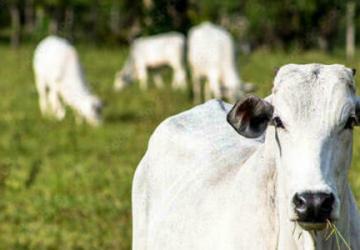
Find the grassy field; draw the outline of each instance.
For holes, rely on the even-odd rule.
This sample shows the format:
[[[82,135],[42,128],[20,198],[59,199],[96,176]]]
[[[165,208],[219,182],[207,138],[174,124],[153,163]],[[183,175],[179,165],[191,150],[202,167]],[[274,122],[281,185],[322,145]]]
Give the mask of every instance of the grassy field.
[[[159,122],[170,115],[177,113],[192,106],[189,93],[174,92],[168,87],[157,91],[153,86],[148,92],[141,92],[136,84],[119,93],[113,93],[112,86],[114,73],[121,66],[127,52],[121,49],[98,49],[87,47],[80,47],[79,52],[88,79],[93,89],[107,103],[104,112],[105,122],[103,126],[95,129],[87,126],[76,126],[72,113],[69,109],[63,123],[41,118],[38,107],[36,91],[31,68],[32,46],[26,46],[14,52],[5,46],[0,46],[0,209],[0,249],[131,249],[131,211],[130,194],[132,177],[136,166],[146,149],[148,138]],[[341,55],[325,55],[318,52],[294,53],[272,52],[261,50],[249,56],[241,56],[240,61],[240,69],[243,80],[257,83],[258,88],[257,95],[264,96],[270,92],[275,67],[289,62],[298,63],[314,62],[331,63],[347,63]],[[350,176],[358,201],[360,201],[360,132],[355,130],[355,141],[353,165]],[[360,60],[348,65],[360,68]]]

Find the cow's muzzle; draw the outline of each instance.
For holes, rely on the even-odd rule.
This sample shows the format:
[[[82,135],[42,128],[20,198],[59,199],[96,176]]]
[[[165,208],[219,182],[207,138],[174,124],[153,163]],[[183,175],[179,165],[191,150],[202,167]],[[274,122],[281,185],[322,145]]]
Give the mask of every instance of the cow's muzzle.
[[[325,228],[327,221],[331,220],[331,216],[333,208],[335,202],[335,198],[333,194],[329,193],[318,192],[318,193],[305,192],[294,195],[293,201],[295,212],[297,216],[297,221],[304,229],[309,230],[320,230]]]

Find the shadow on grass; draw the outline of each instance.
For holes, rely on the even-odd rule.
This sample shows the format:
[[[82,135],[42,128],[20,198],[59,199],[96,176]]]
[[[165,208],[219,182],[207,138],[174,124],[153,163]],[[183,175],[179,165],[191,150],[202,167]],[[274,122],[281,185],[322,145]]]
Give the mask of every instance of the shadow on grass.
[[[105,119],[104,119],[106,123],[131,123],[143,120],[144,118],[141,116],[133,112],[127,111],[119,114],[113,113],[105,116]]]
[[[41,160],[35,160],[31,166],[31,168],[27,179],[25,183],[25,186],[28,188],[34,183],[39,172],[40,172]]]

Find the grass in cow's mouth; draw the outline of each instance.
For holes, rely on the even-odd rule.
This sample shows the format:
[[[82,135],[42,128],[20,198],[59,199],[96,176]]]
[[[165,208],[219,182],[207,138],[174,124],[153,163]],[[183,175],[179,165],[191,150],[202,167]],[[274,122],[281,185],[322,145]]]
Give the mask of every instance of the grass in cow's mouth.
[[[326,240],[330,239],[333,235],[335,237],[337,246],[338,249],[341,250],[340,245],[340,241],[338,240],[341,240],[344,244],[348,250],[351,250],[350,244],[349,244],[337,228],[334,223],[333,223],[329,220],[327,220],[327,230],[330,230],[329,234],[326,236]]]

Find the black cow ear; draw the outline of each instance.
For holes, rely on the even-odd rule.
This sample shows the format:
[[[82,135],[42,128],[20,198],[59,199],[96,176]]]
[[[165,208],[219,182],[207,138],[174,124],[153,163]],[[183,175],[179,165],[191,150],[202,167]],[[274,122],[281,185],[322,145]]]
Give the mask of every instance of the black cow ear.
[[[354,78],[356,74],[356,69],[354,68],[350,69],[352,70],[352,74]]]
[[[230,111],[227,116],[227,120],[232,127],[241,135],[248,138],[254,138],[258,137],[262,135],[266,129],[269,122],[272,118],[273,114],[273,106],[268,102],[258,97],[254,96],[249,96],[243,100],[237,102]]]

